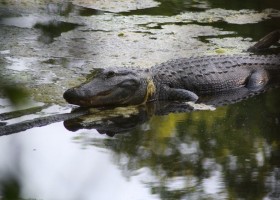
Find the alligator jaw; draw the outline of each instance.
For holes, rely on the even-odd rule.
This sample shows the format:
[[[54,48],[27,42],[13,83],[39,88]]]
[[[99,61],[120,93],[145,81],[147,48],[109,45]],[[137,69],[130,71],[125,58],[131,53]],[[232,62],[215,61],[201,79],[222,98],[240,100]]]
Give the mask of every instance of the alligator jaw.
[[[97,94],[93,96],[90,96],[86,97],[80,93],[79,92],[77,88],[71,88],[66,91],[63,96],[66,101],[71,104],[78,105],[84,107],[100,107],[106,104],[106,100],[108,99],[112,99],[114,97],[110,97],[114,92],[112,89],[110,90],[100,92]]]

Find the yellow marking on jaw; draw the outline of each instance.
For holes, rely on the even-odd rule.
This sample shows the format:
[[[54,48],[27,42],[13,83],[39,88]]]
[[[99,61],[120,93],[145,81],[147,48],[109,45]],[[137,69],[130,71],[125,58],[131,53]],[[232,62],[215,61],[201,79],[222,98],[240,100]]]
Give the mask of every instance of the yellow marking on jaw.
[[[150,97],[156,92],[156,88],[154,84],[152,79],[149,78],[147,81],[147,84],[146,95],[144,99],[143,103],[146,103],[149,97]]]

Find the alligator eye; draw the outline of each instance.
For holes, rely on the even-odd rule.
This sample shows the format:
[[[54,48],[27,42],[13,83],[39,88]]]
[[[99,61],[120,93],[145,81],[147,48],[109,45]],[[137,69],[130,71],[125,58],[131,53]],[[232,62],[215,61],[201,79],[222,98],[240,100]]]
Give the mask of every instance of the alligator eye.
[[[129,80],[124,81],[119,84],[120,87],[129,88],[137,88],[139,84],[136,80],[131,79]]]
[[[115,76],[115,72],[113,71],[108,71],[106,74],[106,78],[110,78]]]

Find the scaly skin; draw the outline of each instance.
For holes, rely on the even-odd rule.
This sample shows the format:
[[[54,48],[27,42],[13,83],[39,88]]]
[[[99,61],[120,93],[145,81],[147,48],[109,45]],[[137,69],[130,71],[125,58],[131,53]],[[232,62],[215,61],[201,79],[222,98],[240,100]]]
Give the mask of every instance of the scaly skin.
[[[194,58],[182,58],[168,61],[146,70],[140,69],[119,68],[100,70],[92,79],[77,87],[69,89],[63,94],[67,102],[81,106],[101,107],[110,106],[136,105],[146,103],[147,101],[160,100],[185,101],[191,101],[196,102],[199,98],[199,96],[216,94],[234,90],[243,89],[248,90],[248,92],[260,92],[269,83],[279,82],[280,78],[280,55],[261,56],[253,55],[245,55],[219,56],[216,55],[212,56],[206,56]],[[280,31],[277,30],[264,37],[253,46],[248,49],[250,51],[259,51],[269,47],[280,39]]]
[[[166,100],[197,101],[200,95],[210,94],[214,94],[241,88],[245,88],[249,91],[259,91],[263,89],[267,83],[276,80],[280,78],[280,57],[276,55],[268,56],[258,56],[254,55],[248,56],[207,56],[195,58],[185,58],[172,60],[155,66],[150,69],[144,70],[132,69],[109,69],[101,71],[90,81],[80,86],[71,89],[65,92],[64,97],[68,102],[76,105],[97,107],[104,106],[137,105],[153,100]]]
[[[244,87],[251,91],[257,91],[262,89],[270,80],[274,80],[280,73],[280,58],[278,55],[266,56],[258,56],[254,55],[248,56],[242,55],[244,56],[207,56],[195,58],[185,58],[173,60],[155,66],[150,69],[153,75],[153,79],[156,86],[156,93],[154,96],[155,99],[164,100],[187,100],[196,101],[199,95],[212,94]]]

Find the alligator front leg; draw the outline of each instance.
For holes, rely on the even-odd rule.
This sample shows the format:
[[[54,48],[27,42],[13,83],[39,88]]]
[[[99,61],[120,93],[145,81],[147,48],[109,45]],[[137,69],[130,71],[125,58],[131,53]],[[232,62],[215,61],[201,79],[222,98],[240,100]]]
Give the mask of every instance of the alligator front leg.
[[[254,91],[259,91],[264,88],[264,87],[267,83],[269,79],[268,76],[268,72],[267,74],[266,70],[260,69],[256,70],[254,70],[250,76],[248,78],[246,86],[249,90]]]
[[[160,98],[162,100],[180,101],[189,101],[196,102],[198,100],[198,96],[195,93],[188,90],[176,88],[171,88],[167,86],[166,86],[162,88]]]
[[[275,30],[277,31],[274,31],[270,33],[262,38],[254,45],[249,48],[248,51],[253,52],[255,52],[263,50],[268,48],[272,45],[277,43],[280,39],[280,30]]]

